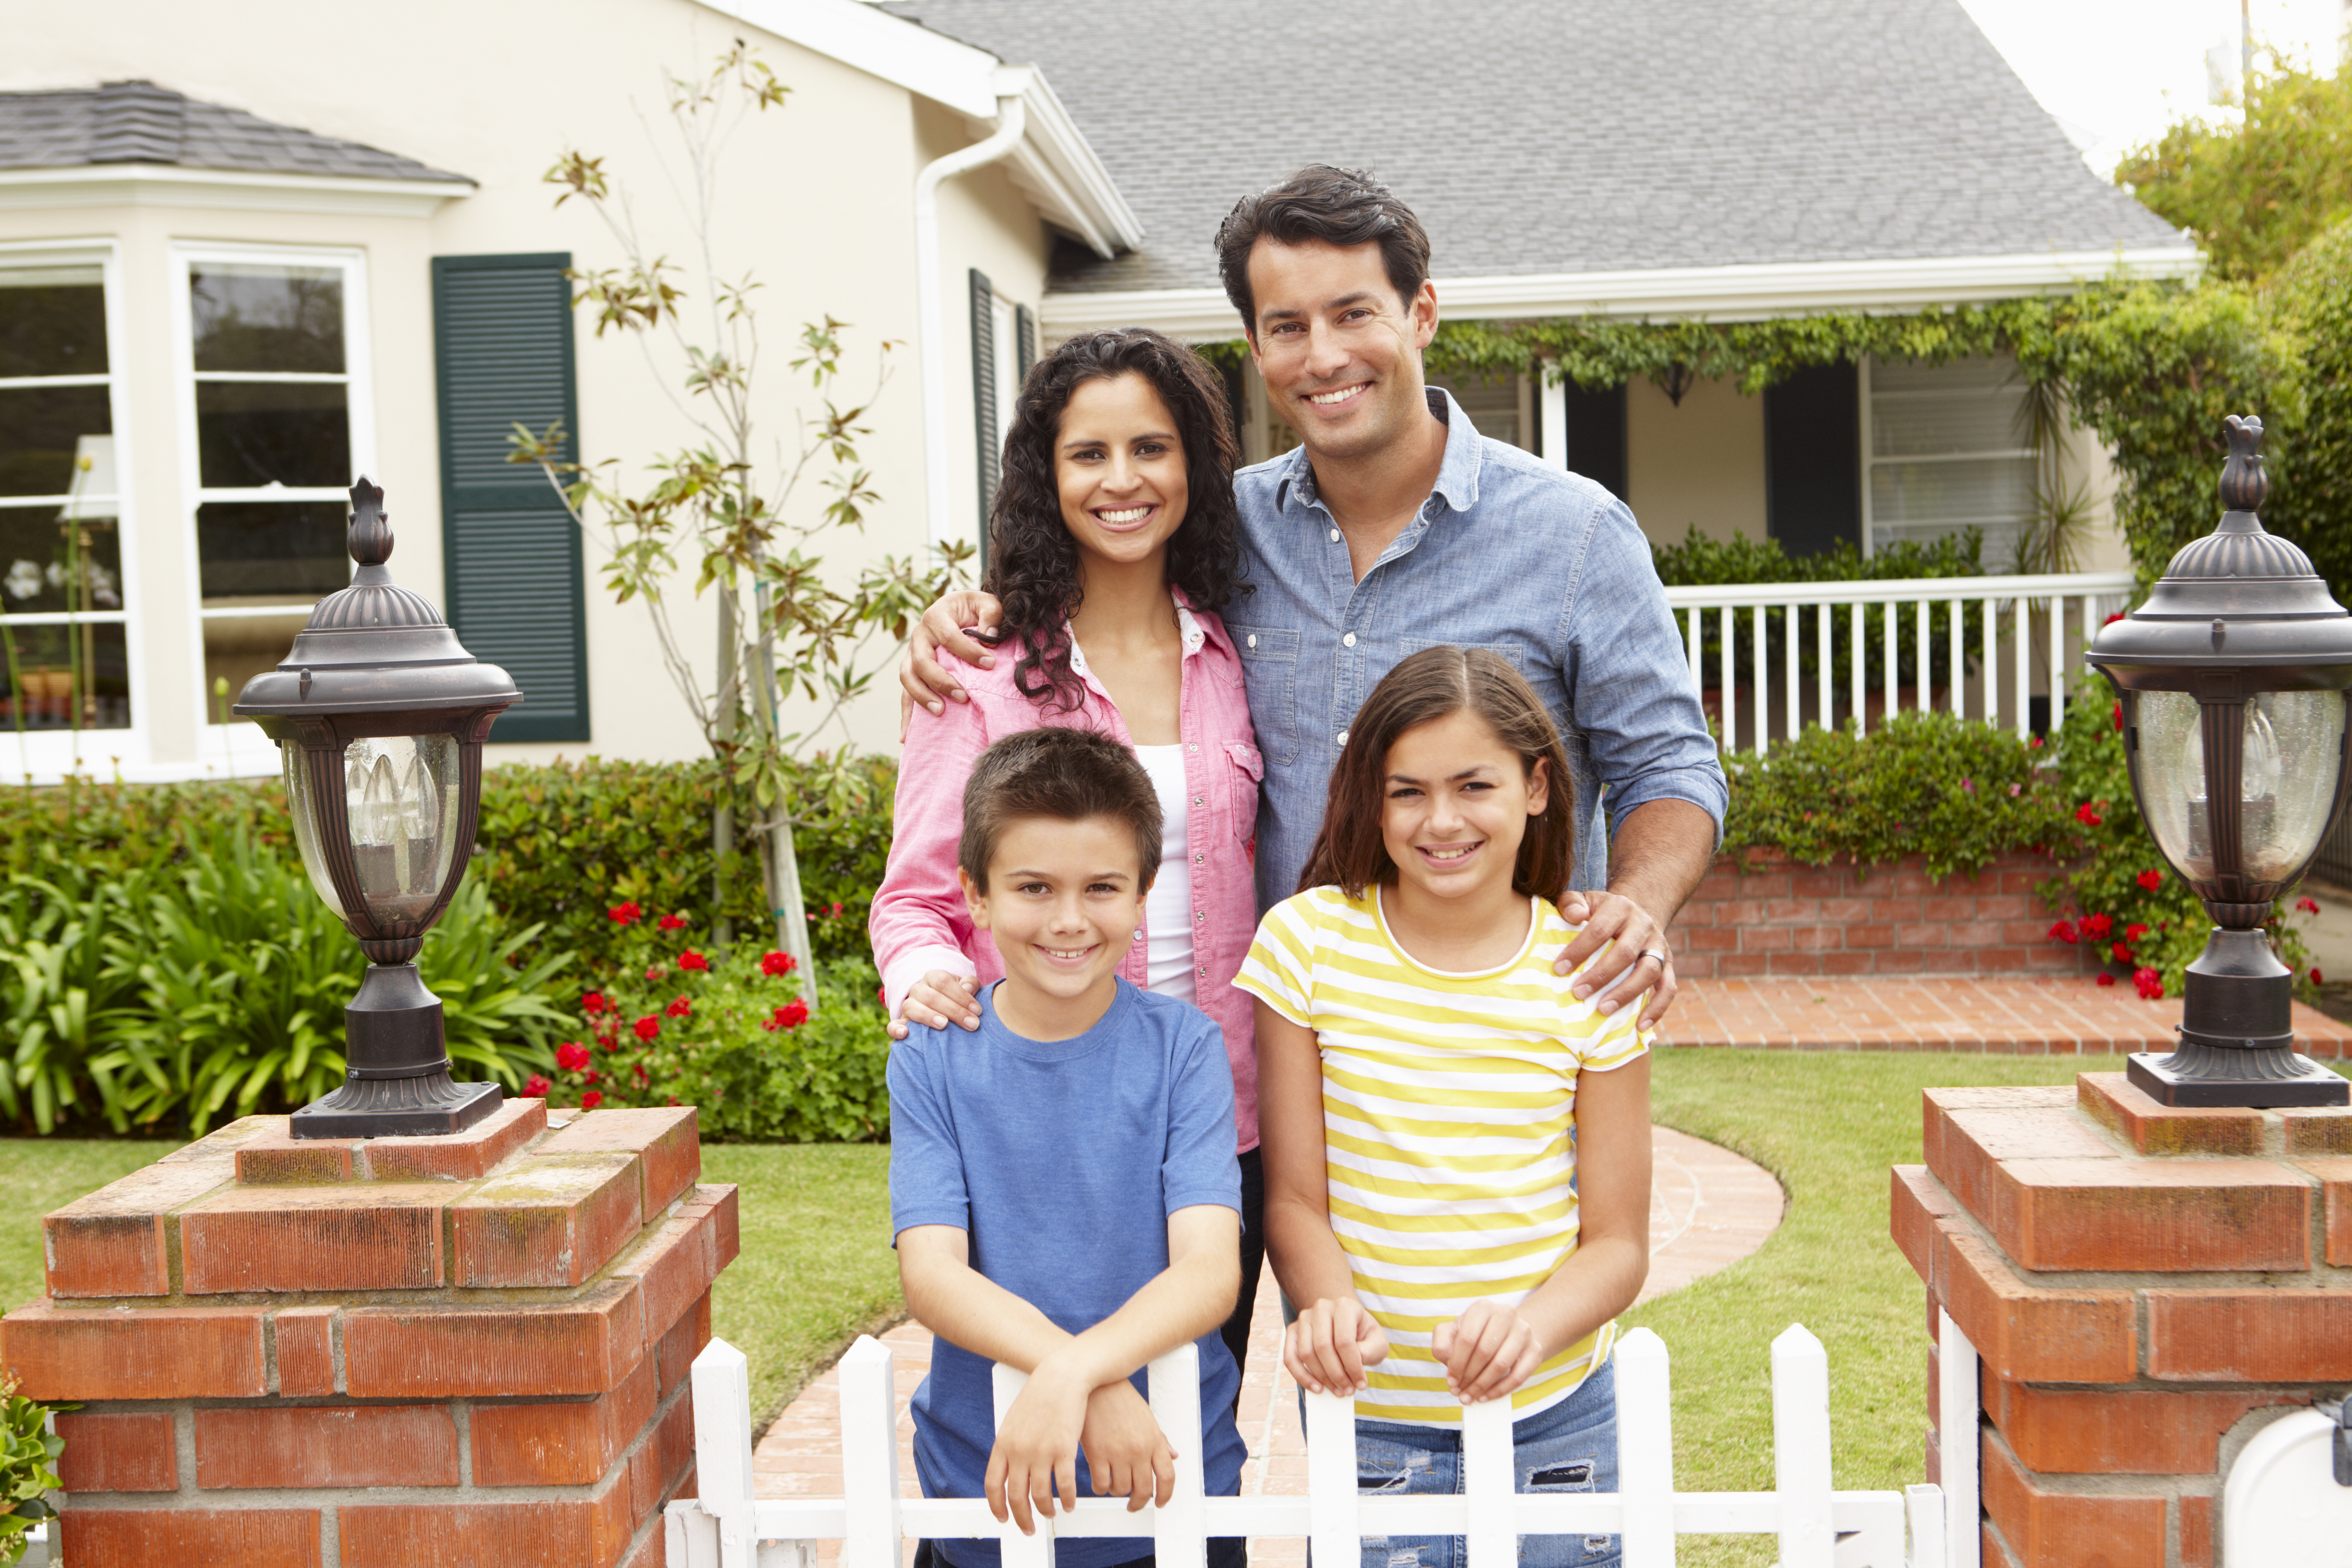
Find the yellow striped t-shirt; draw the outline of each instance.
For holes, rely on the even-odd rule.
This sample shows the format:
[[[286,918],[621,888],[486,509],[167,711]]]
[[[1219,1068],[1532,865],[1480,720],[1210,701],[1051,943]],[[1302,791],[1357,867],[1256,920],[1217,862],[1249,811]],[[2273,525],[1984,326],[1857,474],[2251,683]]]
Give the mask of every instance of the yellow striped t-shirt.
[[[1602,1016],[1550,964],[1577,931],[1548,900],[1533,899],[1528,940],[1505,965],[1475,974],[1437,971],[1414,961],[1391,935],[1373,889],[1358,900],[1328,885],[1292,897],[1267,913],[1235,984],[1318,1037],[1322,1067],[1329,1216],[1362,1303],[1387,1332],[1391,1348],[1356,1405],[1360,1417],[1442,1426],[1461,1419],[1431,1349],[1433,1330],[1482,1299],[1514,1304],[1555,1272],[1578,1244],[1574,1104],[1580,1072],[1618,1068],[1648,1050],[1633,1005]],[[1556,1405],[1605,1359],[1617,1333],[1613,1321],[1549,1359],[1512,1397],[1515,1419]]]

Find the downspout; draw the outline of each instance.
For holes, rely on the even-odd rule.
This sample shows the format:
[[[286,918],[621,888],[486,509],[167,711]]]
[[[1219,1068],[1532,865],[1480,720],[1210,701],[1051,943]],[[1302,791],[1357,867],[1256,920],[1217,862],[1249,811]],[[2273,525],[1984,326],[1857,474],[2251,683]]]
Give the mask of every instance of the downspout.
[[[915,187],[915,224],[924,421],[926,498],[929,543],[939,545],[953,536],[949,495],[948,404],[938,211],[938,189],[945,180],[1000,160],[1021,141],[1026,123],[1023,99],[1017,93],[998,97],[997,129],[986,140],[936,159],[919,172]]]

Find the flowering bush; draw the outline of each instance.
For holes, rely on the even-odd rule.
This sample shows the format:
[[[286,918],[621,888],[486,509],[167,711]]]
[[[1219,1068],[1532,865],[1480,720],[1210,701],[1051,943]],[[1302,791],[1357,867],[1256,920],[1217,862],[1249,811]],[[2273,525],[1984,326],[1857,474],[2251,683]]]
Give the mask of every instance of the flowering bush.
[[[2042,886],[2042,897],[2051,907],[2079,911],[2050,929],[2050,938],[2063,942],[2085,941],[2103,946],[2113,963],[2126,970],[2138,994],[2150,1000],[2180,994],[2187,966],[2204,950],[2211,921],[2191,890],[2166,868],[2131,795],[2118,708],[2084,700],[2069,706],[2053,781],[2070,828],[2053,843],[2063,855],[2082,857],[2082,864]],[[2267,926],[2281,961],[2300,973],[2308,969],[2308,955],[2299,933],[2275,908]],[[2102,974],[2100,984],[2114,984],[2114,975]]]
[[[644,983],[615,980],[580,997],[580,1037],[558,1047],[556,1081],[545,1088],[553,1103],[575,1102],[583,1108],[698,1105],[701,1135],[710,1141],[865,1142],[887,1136],[887,1100],[884,1079],[888,1043],[873,967],[837,960],[820,965],[819,1007],[814,1016],[799,996],[803,986],[789,955],[740,946],[723,956],[669,947],[674,926],[665,918],[637,928],[622,972],[645,973]]]

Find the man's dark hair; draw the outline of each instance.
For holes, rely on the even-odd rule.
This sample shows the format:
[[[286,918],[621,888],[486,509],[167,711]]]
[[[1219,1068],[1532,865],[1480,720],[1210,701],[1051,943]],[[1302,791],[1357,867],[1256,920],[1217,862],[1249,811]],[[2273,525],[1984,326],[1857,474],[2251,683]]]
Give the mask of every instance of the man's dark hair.
[[[1261,237],[1291,246],[1316,239],[1341,247],[1378,243],[1389,279],[1401,298],[1409,305],[1429,275],[1430,241],[1414,212],[1368,172],[1313,163],[1274,186],[1241,199],[1222,224],[1215,240],[1222,282],[1254,342],[1257,329],[1247,267],[1254,247]]]
[[[1071,823],[1108,816],[1133,831],[1139,869],[1139,891],[1149,889],[1159,868],[1162,845],[1162,813],[1152,782],[1132,751],[1108,736],[1076,728],[1047,726],[1016,733],[992,744],[974,762],[965,787],[959,863],[982,892],[987,891],[989,865],[1002,834],[1015,819],[1042,818]]]

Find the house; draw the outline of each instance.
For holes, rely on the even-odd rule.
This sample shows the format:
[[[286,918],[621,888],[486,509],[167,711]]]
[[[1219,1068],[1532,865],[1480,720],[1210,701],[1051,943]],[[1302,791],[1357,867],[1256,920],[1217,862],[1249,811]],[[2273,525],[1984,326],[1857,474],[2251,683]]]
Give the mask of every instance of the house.
[[[656,254],[691,244],[656,160],[665,75],[691,74],[740,37],[793,89],[785,109],[745,121],[717,205],[726,268],[756,271],[769,341],[824,314],[850,322],[852,363],[898,342],[861,453],[882,496],[860,549],[900,555],[978,533],[1017,379],[1039,347],[1093,326],[1142,321],[1203,343],[1236,338],[1209,240],[1235,195],[1316,159],[1374,167],[1417,206],[1434,236],[1438,296],[1450,318],[1517,321],[1595,313],[1733,320],[1855,309],[1912,309],[2065,288],[2119,265],[2169,277],[2195,270],[2191,244],[2088,171],[1954,0],[1803,0],[1748,9],[1676,0],[1644,5],[1205,0],[1150,9],[1095,0],[594,0],[562,8],[417,0],[395,13],[247,0],[230,14],[144,0],[89,0],[68,12],[0,0],[10,48],[0,63],[0,611],[17,671],[0,739],[0,773],[165,778],[275,770],[276,753],[222,697],[280,658],[315,596],[343,582],[343,488],[361,472],[386,487],[399,580],[443,605],[469,649],[513,672],[528,699],[494,732],[489,759],[698,755],[703,741],[670,687],[640,606],[614,603],[586,542],[532,470],[506,463],[509,427],[563,420],[582,457],[634,471],[688,437],[668,398],[680,369],[571,308],[563,269],[616,265],[612,237],[541,176],[570,148],[605,157]],[[2002,364],[1829,366],[1751,398],[1721,383],[1582,389],[1517,377],[1453,384],[1481,428],[1590,474],[1627,497],[1653,535],[1772,533],[1798,551],[2017,523],[2029,475]],[[1253,458],[1288,444],[1245,367],[1231,378]],[[887,746],[895,716],[879,692],[852,715],[857,741]],[[759,408],[764,430],[788,433],[794,391],[777,377]],[[674,595],[689,649],[713,646],[707,610]],[[2078,438],[2070,460],[2095,478],[2101,454]]]

